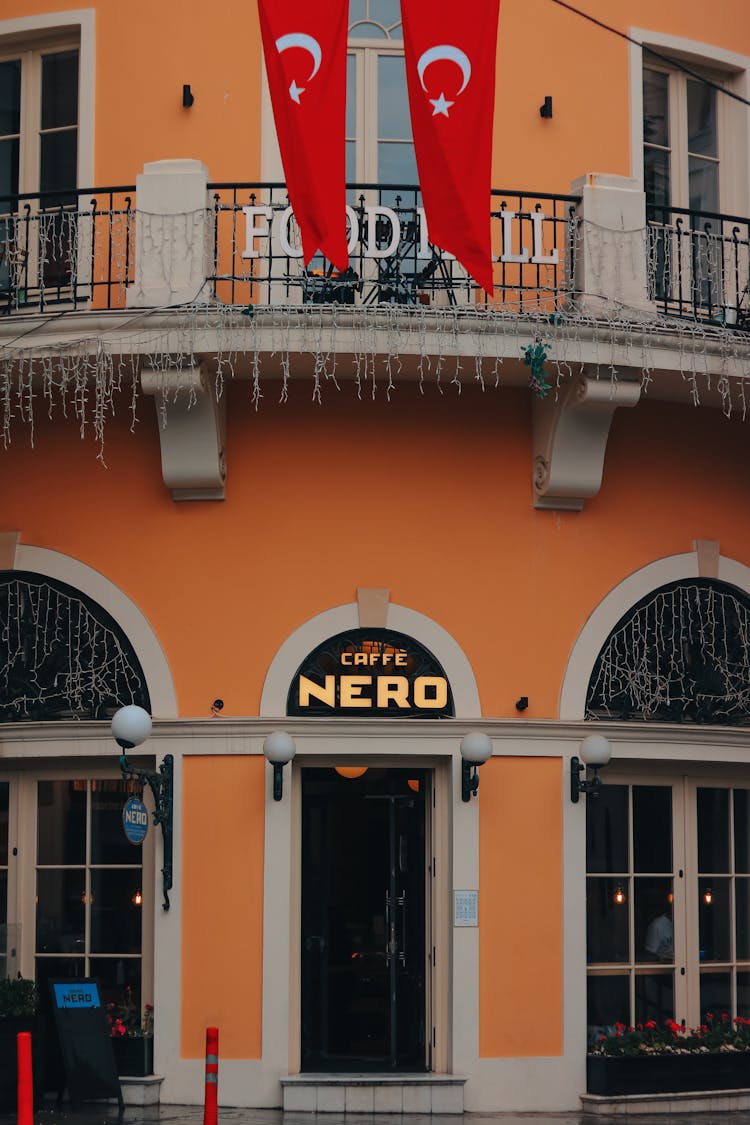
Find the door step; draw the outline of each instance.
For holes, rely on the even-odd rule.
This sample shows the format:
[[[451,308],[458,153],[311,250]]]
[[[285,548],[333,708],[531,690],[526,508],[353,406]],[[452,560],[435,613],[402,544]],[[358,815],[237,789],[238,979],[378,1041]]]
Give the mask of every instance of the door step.
[[[425,1074],[377,1074],[346,1073],[342,1074],[306,1074],[281,1077],[283,1111],[330,1113],[372,1113],[462,1114],[464,1107],[464,1086],[467,1079],[449,1075]]]

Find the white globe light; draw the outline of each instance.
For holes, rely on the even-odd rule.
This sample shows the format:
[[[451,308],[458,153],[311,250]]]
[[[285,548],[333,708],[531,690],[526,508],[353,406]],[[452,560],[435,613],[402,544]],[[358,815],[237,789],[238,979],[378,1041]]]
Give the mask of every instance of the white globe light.
[[[284,765],[292,760],[296,752],[296,747],[293,739],[287,732],[277,731],[269,734],[265,739],[263,745],[263,752],[270,763]]]
[[[466,734],[463,738],[460,745],[461,756],[467,763],[480,765],[486,762],[492,755],[492,743],[489,737],[482,732],[474,731]]]
[[[606,765],[610,761],[612,752],[611,744],[605,736],[598,734],[593,734],[586,737],[580,745],[580,758],[584,764],[593,768],[599,768]]]
[[[128,705],[118,710],[113,716],[111,726],[112,733],[118,744],[127,743],[133,747],[139,746],[150,736],[152,729],[152,722],[151,717],[146,710],[136,705]]]

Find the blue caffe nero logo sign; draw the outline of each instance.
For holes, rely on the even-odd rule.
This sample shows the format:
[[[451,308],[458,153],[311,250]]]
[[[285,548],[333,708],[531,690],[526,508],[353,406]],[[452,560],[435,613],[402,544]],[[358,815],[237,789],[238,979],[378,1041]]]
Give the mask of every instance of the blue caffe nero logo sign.
[[[133,844],[140,844],[147,834],[149,822],[149,815],[145,805],[139,798],[131,797],[126,802],[123,808],[122,817],[124,832],[129,842]]]
[[[425,718],[454,717],[453,697],[445,672],[434,656],[422,644],[407,636],[387,629],[355,629],[334,636],[315,649],[303,662],[294,676],[288,695],[287,715],[317,717],[336,715],[365,717],[382,716]]]

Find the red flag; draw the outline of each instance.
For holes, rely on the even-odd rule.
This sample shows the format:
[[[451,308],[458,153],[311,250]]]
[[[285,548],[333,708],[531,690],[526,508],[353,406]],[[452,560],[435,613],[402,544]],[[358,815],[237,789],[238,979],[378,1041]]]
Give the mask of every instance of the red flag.
[[[340,270],[348,268],[346,225],[345,138],[347,0],[282,0],[258,0],[264,54],[275,121],[290,202],[301,233],[304,258],[306,265],[318,250]]]
[[[481,0],[471,5],[470,13],[448,0],[401,0],[401,7],[411,119],[420,182],[430,242],[453,254],[486,291],[493,292],[490,222],[491,196],[491,170],[496,52],[499,0]]]

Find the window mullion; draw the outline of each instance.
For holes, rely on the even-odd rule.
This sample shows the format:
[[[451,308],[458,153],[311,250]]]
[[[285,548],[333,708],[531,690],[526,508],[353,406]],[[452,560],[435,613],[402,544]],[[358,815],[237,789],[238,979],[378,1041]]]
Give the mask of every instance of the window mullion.
[[[672,197],[671,202],[673,206],[689,207],[689,191],[688,168],[687,86],[684,75],[673,71],[669,76],[669,111],[671,150],[671,167]]]
[[[22,56],[21,91],[21,134],[19,150],[19,189],[21,193],[35,191],[38,185],[39,173],[39,141],[38,134],[41,110],[41,57],[37,52],[27,51]]]

